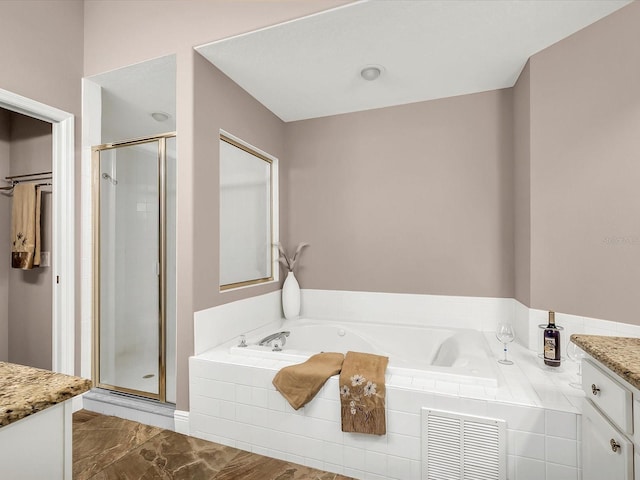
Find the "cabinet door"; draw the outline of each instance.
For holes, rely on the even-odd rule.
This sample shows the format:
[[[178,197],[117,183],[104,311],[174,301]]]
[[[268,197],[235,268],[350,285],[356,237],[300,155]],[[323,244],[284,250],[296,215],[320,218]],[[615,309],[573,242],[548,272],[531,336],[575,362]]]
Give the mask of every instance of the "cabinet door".
[[[633,480],[633,444],[596,409],[590,401],[585,401],[583,406],[582,423],[582,436],[583,480],[601,480],[605,479],[614,480]]]

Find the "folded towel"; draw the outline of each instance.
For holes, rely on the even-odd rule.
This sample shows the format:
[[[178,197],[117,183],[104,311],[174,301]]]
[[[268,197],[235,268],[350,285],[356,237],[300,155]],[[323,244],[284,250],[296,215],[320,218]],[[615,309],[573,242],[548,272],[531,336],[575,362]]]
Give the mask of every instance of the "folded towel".
[[[33,183],[25,183],[14,186],[13,194],[12,217],[12,268],[29,269],[40,264],[40,214],[41,192]]]
[[[388,362],[388,357],[348,351],[345,358],[339,380],[341,403],[342,431],[382,435],[386,434],[385,401],[385,373]]]
[[[275,387],[287,400],[292,407],[297,410],[313,399],[316,394],[322,387],[328,378],[340,372],[344,358],[343,353],[319,353],[311,357],[303,363],[282,368],[275,376],[272,383]]]

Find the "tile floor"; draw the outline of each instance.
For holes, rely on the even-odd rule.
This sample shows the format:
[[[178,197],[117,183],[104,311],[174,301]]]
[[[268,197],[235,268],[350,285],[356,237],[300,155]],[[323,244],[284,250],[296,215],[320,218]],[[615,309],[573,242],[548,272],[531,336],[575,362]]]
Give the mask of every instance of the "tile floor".
[[[342,475],[320,471],[307,467],[259,455],[116,417],[107,416],[83,410],[73,414],[73,480],[149,480],[153,479],[196,480],[353,480]]]

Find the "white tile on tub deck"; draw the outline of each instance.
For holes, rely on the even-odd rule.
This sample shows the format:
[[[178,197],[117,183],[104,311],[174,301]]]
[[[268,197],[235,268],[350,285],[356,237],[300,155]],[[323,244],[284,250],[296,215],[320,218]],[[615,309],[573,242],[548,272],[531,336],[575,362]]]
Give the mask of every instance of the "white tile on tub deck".
[[[434,394],[431,397],[430,401],[425,407],[433,409],[440,410],[456,412],[460,412],[460,403],[461,399],[459,396]]]
[[[267,408],[272,410],[279,411],[283,412],[288,404],[287,400],[276,390],[268,390],[267,397]]]
[[[391,433],[387,433],[387,451],[389,455],[391,455],[408,458],[414,460],[420,460],[421,448],[420,438],[416,437]]]
[[[340,424],[317,418],[306,418],[306,425],[308,434],[327,442],[330,442],[337,445],[342,446],[344,442],[344,436]]]
[[[234,440],[216,435],[200,432],[194,432],[194,436],[208,441],[232,447],[236,447],[237,442]]]
[[[470,415],[480,416],[487,417],[487,401],[478,399],[461,397],[459,401],[459,412]]]
[[[274,389],[272,382],[276,372],[274,371],[262,368],[252,368],[250,373],[249,384],[254,387],[257,387],[270,389]]]
[[[386,477],[387,473],[387,455],[385,454],[369,451],[365,451],[365,468],[367,472],[371,472],[381,476],[382,477]]]
[[[569,467],[564,465],[559,465],[551,463],[546,463],[546,480],[578,480],[578,469],[573,467]],[[607,480],[613,480],[612,478]]]
[[[577,439],[577,430],[578,416],[573,413],[564,412],[552,410],[545,410],[545,432],[548,436],[552,436],[575,440]]]
[[[251,387],[246,385],[236,385],[236,402],[248,405],[252,404],[251,403]]]
[[[235,405],[236,407],[235,412],[236,418],[235,418],[237,422],[248,424],[253,424],[253,408],[249,405],[239,403]]]
[[[191,412],[205,412],[209,415],[214,416],[219,416],[219,404],[221,400],[215,399],[208,397],[196,394],[192,392],[190,395],[190,408]]]
[[[343,474],[344,469],[343,465],[338,465],[328,462],[324,462],[324,470],[333,473],[339,474]]]
[[[507,455],[507,480],[516,480],[515,466],[516,460],[514,455]]]
[[[386,400],[387,408],[393,410],[416,414],[420,413],[422,407],[427,407],[434,408],[432,406],[434,395],[427,392],[394,387],[391,387],[386,389]]]
[[[394,480],[406,480],[411,478],[411,460],[406,458],[389,455],[387,457],[387,473],[388,477]]]
[[[191,382],[190,390],[193,394],[221,400],[231,401],[235,401],[235,389],[236,385],[232,383],[220,382],[216,380],[204,379],[199,379],[198,381]]]
[[[302,464],[311,468],[322,470],[324,469],[324,464],[323,462],[313,458],[304,458]]]
[[[524,457],[515,457],[515,476],[517,480],[537,480],[544,479],[546,475],[545,462]]]
[[[225,419],[234,421],[236,418],[236,405],[234,402],[224,401],[219,401],[219,411],[218,416]]]
[[[437,380],[435,383],[435,389],[437,393],[441,393],[451,395],[459,395],[460,385],[461,384],[447,381],[441,381]]]
[[[542,434],[535,434],[514,430],[510,431],[510,436],[514,444],[515,448],[513,452],[516,456],[545,461],[545,436]]]
[[[315,398],[305,406],[305,415],[311,417],[331,421],[336,423],[340,422],[341,409],[340,402],[323,398]]]
[[[364,480],[365,478],[365,472],[361,470],[355,469],[348,467],[345,466],[343,470],[343,475],[354,478],[360,480]]]
[[[267,401],[268,396],[267,389],[263,388],[256,387],[252,387],[251,394],[251,401],[253,405],[263,408],[268,408],[268,399]]]
[[[503,419],[506,420],[508,429],[517,430],[533,433],[545,434],[545,418],[544,409],[536,407],[532,407],[487,401],[487,416],[491,418]]]
[[[325,463],[329,463],[342,466],[344,465],[344,450],[343,445],[328,441],[325,441],[323,448],[323,460]]]
[[[344,448],[344,465],[345,469],[353,469],[361,471],[365,471],[365,451],[364,449],[346,446]]]
[[[546,461],[557,464],[573,467],[577,467],[577,442],[574,440],[565,439],[556,437],[548,437],[546,439]]]
[[[387,410],[387,432],[394,433],[398,433],[415,436],[420,436],[421,424],[421,417],[417,414],[411,414],[403,412],[399,412],[394,410]]]
[[[435,380],[431,378],[413,377],[412,386],[413,388],[417,388],[423,390],[435,390]]]
[[[388,477],[367,471],[366,473],[365,471],[365,480],[388,480]]]
[[[281,449],[290,451],[290,453],[306,458],[313,458],[322,462],[324,444],[322,441],[305,436],[285,433],[281,433]]]

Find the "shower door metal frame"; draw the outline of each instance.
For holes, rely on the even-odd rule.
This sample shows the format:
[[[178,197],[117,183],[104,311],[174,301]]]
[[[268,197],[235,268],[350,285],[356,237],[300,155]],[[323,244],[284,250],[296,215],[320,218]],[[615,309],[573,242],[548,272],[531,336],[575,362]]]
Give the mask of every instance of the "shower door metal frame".
[[[166,338],[167,334],[166,323],[166,254],[167,250],[166,223],[166,143],[167,139],[176,137],[176,131],[163,134],[115,143],[110,143],[92,147],[92,182],[93,224],[92,228],[93,242],[93,286],[92,290],[93,302],[93,353],[92,378],[93,386],[123,393],[132,394],[166,403]],[[154,143],[158,141],[158,181],[159,203],[159,299],[159,348],[158,369],[159,375],[158,394],[107,384],[100,382],[100,313],[101,309],[100,296],[100,191],[100,152],[130,146]]]

